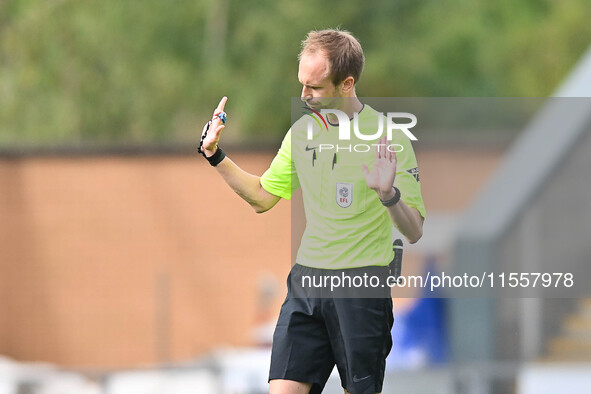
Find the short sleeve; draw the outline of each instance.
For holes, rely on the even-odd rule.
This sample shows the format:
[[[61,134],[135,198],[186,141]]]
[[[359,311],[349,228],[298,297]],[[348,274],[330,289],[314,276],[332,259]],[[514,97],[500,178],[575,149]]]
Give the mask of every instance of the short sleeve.
[[[291,129],[283,139],[281,146],[272,162],[270,166],[261,177],[260,180],[262,187],[268,192],[275,195],[289,200],[294,191],[299,188],[299,181],[291,155]]]
[[[405,135],[395,141],[404,147],[402,152],[397,153],[397,171],[394,184],[401,192],[401,199],[409,206],[417,209],[424,219],[426,216],[426,211],[421,192],[421,186],[418,167],[416,157],[410,141]]]

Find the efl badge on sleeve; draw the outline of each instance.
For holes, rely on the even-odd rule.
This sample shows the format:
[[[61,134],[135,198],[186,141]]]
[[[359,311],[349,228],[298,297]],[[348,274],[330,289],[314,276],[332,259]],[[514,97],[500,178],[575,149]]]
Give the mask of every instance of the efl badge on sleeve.
[[[353,183],[336,183],[336,201],[339,206],[343,208],[348,208],[352,204],[353,194]]]

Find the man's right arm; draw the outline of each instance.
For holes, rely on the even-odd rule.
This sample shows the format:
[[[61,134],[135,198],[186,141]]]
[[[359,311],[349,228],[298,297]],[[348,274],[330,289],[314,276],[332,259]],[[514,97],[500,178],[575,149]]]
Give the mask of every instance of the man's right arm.
[[[215,168],[231,188],[235,192],[243,199],[250,204],[257,213],[264,213],[273,207],[281,198],[266,191],[262,186],[260,181],[260,177],[249,173],[243,170],[228,157],[225,157]]]
[[[257,213],[262,213],[268,211],[279,201],[280,197],[266,191],[262,186],[260,181],[260,177],[250,174],[243,170],[228,157],[224,157],[215,167],[226,182],[236,193],[253,207]],[[218,144],[221,132],[225,126],[222,120],[215,115],[224,111],[227,97],[223,97],[216,109],[206,137],[202,141],[202,149],[205,156],[209,158],[213,156],[219,148]]]

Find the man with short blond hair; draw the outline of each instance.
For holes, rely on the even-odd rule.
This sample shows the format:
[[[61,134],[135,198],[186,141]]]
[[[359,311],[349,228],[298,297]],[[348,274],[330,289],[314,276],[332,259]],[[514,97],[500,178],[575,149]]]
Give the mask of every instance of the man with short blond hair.
[[[310,32],[302,42],[301,52],[298,56],[299,61],[304,54],[312,54],[320,52],[329,60],[331,77],[332,81],[335,86],[344,81],[347,76],[352,76],[356,84],[357,83],[363,70],[365,59],[361,45],[349,32],[344,31],[326,30]]]
[[[294,190],[301,186],[306,211],[307,225],[288,282],[288,294],[282,307],[274,335],[269,379],[271,394],[320,393],[336,364],[344,391],[353,394],[374,394],[382,390],[386,358],[391,348],[392,302],[391,297],[371,298],[299,297],[294,286],[302,277],[337,272],[349,274],[369,272],[381,277],[388,273],[388,265],[392,259],[392,223],[412,244],[421,238],[425,210],[421,194],[416,159],[409,140],[402,132],[393,135],[393,142],[383,137],[377,141],[375,152],[321,152],[318,145],[332,140],[338,135],[338,117],[328,112],[326,128],[317,127],[311,135],[309,117],[303,116],[291,126],[268,170],[260,177],[246,173],[227,157],[217,145],[226,119],[224,97],[214,113],[214,117],[205,129],[200,150],[235,192],[260,213],[270,210],[281,198],[290,199]],[[302,43],[299,59],[298,79],[303,86],[301,97],[309,111],[317,113],[323,109],[336,109],[356,119],[360,128],[371,130],[382,115],[356,98],[355,88],[363,69],[365,59],[361,45],[348,31],[332,30],[311,31]],[[403,149],[397,153],[389,149],[394,141]]]

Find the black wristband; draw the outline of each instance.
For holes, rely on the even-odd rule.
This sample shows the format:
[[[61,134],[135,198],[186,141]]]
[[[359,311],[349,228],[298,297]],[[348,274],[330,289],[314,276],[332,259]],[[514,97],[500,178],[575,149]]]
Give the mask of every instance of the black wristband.
[[[216,166],[226,157],[225,152],[218,146],[216,151],[212,156],[208,157],[204,155],[210,164],[210,165],[215,167]]]
[[[398,188],[393,186],[394,191],[395,189],[395,193],[394,197],[389,200],[387,200],[385,201],[380,199],[380,201],[385,207],[389,207],[394,205],[398,203],[401,197],[401,193],[399,189]]]
[[[211,119],[206,124],[203,129],[201,140],[198,148],[198,152],[204,156],[208,161],[214,167],[218,165],[226,156],[224,151],[218,146],[216,152],[212,156],[208,157],[206,155],[202,148],[203,146],[203,142],[206,137],[210,127],[212,123]]]

